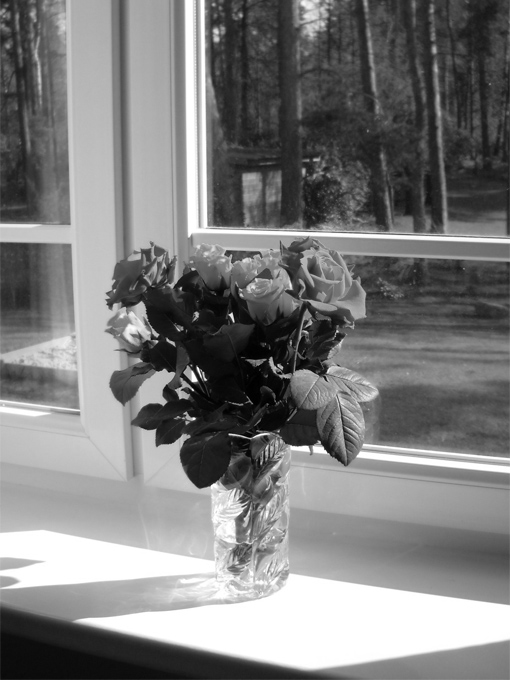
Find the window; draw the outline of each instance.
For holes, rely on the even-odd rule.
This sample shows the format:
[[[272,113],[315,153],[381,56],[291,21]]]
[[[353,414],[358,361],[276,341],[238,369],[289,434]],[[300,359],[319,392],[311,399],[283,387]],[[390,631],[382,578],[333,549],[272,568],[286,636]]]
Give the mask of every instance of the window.
[[[119,238],[120,203],[118,159],[117,35],[119,18],[115,3],[102,0],[20,0],[2,3],[2,85],[5,104],[2,119],[2,339],[1,377],[2,457],[5,462],[126,480],[131,472],[130,438],[126,437],[128,416],[109,394],[108,375],[120,366],[121,358],[111,348],[103,332],[109,314],[102,304],[114,261],[122,250]],[[96,43],[93,51],[89,47],[92,34]]]
[[[406,3],[406,8],[374,3],[333,3],[327,0],[279,2],[203,2],[205,121],[207,211],[202,214],[205,230],[192,235],[194,241],[213,239],[233,249],[273,247],[294,237],[280,230],[306,230],[348,256],[368,293],[368,316],[344,342],[343,363],[370,377],[381,393],[379,424],[369,443],[391,447],[509,457],[510,390],[508,228],[508,130],[502,124],[508,116],[508,30],[501,32],[506,3],[493,3],[488,11],[453,0],[425,16],[425,3]],[[432,131],[438,127],[442,135],[427,134],[426,119]],[[238,230],[256,228],[256,237]]]
[[[296,505],[331,512],[371,515],[441,525],[449,522],[461,528],[503,532],[507,529],[506,460],[499,455],[482,458],[477,454],[428,449],[415,440],[412,449],[402,445],[409,443],[394,439],[383,444],[370,445],[347,471],[324,455],[309,456],[308,451],[296,451],[294,455],[293,501]],[[174,178],[174,216],[179,231],[187,223],[190,245],[215,242],[230,250],[245,251],[279,247],[283,231],[275,228],[245,228],[238,222],[231,226],[219,226],[210,218],[213,213],[211,173],[215,150],[209,154],[212,120],[205,115],[208,78],[206,50],[202,48],[205,31],[204,3],[197,2],[194,8],[192,2],[172,5],[172,38],[174,47],[172,65],[174,118],[172,128],[174,157],[179,159]],[[310,230],[326,245],[358,260],[391,258],[391,268],[397,270],[408,268],[409,260],[427,260],[435,269],[447,267],[457,273],[468,263],[467,270],[493,268],[494,275],[504,274],[509,254],[508,239],[496,236],[466,237],[456,234],[416,234],[373,232],[335,232]],[[150,462],[151,482],[183,490],[188,488],[180,474],[177,446],[171,460],[158,453],[158,460],[147,453],[142,454],[144,461]],[[185,258],[187,245],[181,238],[176,244],[180,256]],[[368,334],[360,328],[357,337],[369,343]],[[483,517],[473,512],[474,504],[484,507]],[[299,237],[303,232],[287,230],[288,238]],[[244,193],[254,177],[243,178]],[[505,281],[503,277],[501,291],[504,296]],[[503,431],[500,441],[505,442]]]
[[[253,229],[207,226],[207,180],[203,170],[208,165],[206,117],[199,115],[205,102],[200,84],[206,71],[205,52],[201,48],[203,14],[201,2],[158,0],[115,1],[105,0],[66,0],[69,129],[70,224],[2,224],[2,243],[56,245],[71,253],[78,375],[79,415],[19,403],[2,405],[2,455],[4,462],[124,480],[132,473],[142,476],[144,484],[188,492],[194,491],[181,468],[178,446],[155,448],[152,433],[129,427],[130,411],[113,401],[107,382],[113,370],[123,367],[121,354],[113,350],[111,337],[103,332],[109,315],[103,302],[115,261],[151,240],[174,251],[180,263],[187,261],[190,245],[214,240],[229,249],[256,250],[263,246],[278,248],[282,232],[278,229]],[[505,532],[507,501],[500,457],[488,457],[483,461],[471,453],[445,455],[431,450],[399,448],[406,442],[393,440],[365,451],[347,471],[326,455],[310,456],[308,451],[294,451],[292,498],[294,506],[326,511],[498,532]],[[392,258],[392,272],[398,271],[405,258],[426,259],[439,268],[449,260],[472,261],[483,270],[485,263],[506,260],[506,241],[497,237],[473,239],[457,236],[320,232],[320,240],[362,263],[359,258]],[[164,381],[150,380],[142,386],[139,399],[133,399],[131,413],[135,415],[141,402],[158,401]],[[358,337],[371,335],[359,328]],[[89,48],[94,35],[94,51]]]

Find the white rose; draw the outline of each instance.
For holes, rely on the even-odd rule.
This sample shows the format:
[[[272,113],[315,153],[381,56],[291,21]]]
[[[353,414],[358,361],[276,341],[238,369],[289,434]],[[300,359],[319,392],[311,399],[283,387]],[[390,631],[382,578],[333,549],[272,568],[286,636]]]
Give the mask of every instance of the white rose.
[[[207,287],[211,290],[216,291],[222,291],[230,287],[231,271],[232,269],[231,256],[225,256],[225,249],[217,245],[202,244],[195,248],[190,258],[190,265],[199,273]]]
[[[120,342],[121,347],[131,353],[137,353],[141,351],[143,343],[151,339],[152,335],[151,329],[147,321],[141,319],[132,311],[127,312],[125,308],[121,308],[108,323],[110,327],[105,330]]]

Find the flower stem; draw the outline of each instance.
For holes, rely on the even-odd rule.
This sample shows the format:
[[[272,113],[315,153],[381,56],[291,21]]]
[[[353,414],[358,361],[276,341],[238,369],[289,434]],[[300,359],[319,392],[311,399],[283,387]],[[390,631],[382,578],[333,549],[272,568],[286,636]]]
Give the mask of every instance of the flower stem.
[[[294,344],[294,354],[292,364],[292,368],[291,372],[294,374],[296,370],[297,363],[298,351],[304,325],[304,319],[307,308],[306,303],[303,303],[300,310],[300,314],[297,328],[295,332],[296,336]]]
[[[206,399],[214,403],[207,391],[201,385],[197,375],[198,384],[191,380],[183,373],[180,377],[185,380],[192,389],[193,391]],[[197,389],[197,386],[201,388],[202,389]]]
[[[210,395],[206,385],[204,382],[202,377],[198,368],[195,364],[190,364],[190,366],[193,371],[194,375],[195,375],[200,386],[204,394],[208,397],[210,397]]]

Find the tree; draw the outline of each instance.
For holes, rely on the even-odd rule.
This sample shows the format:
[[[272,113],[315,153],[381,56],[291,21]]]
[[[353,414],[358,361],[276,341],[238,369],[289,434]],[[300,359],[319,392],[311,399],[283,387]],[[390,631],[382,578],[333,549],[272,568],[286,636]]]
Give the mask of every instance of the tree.
[[[278,11],[278,44],[279,66],[280,104],[279,126],[281,147],[282,186],[281,193],[281,226],[295,225],[300,228],[302,220],[302,151],[301,128],[301,88],[299,74],[299,0],[279,0]]]
[[[419,59],[416,35],[416,0],[407,0],[402,5],[407,42],[409,65],[414,103],[414,115],[415,135],[413,148],[414,154],[411,170],[411,182],[413,226],[415,232],[426,232],[425,195],[425,183],[426,126],[425,113],[426,106],[424,82]]]
[[[225,0],[224,4],[225,26],[225,92],[229,94],[224,99],[224,130],[226,138],[229,142],[237,142],[237,137],[238,120],[237,111],[237,80],[235,69],[237,52],[236,48],[237,38],[237,28],[233,13],[232,0]]]
[[[509,115],[510,93],[510,12],[509,10],[506,32],[506,38],[504,50],[503,67],[503,81],[501,91],[500,111],[497,128],[496,137],[494,145],[494,156],[498,156],[502,148],[502,161],[508,161],[508,129]]]
[[[368,112],[373,118],[374,126],[378,125],[381,114],[381,109],[378,97],[377,88],[375,66],[369,17],[368,0],[356,0],[356,13],[360,51],[361,76],[365,105]],[[376,137],[373,144],[371,163],[371,180],[376,224],[384,230],[389,231],[393,223],[392,207],[390,197],[386,154],[382,142]]]
[[[421,0],[422,5],[423,43],[425,82],[427,98],[428,136],[431,194],[431,230],[436,233],[445,233],[448,219],[446,184],[444,157],[442,113],[440,97],[437,52],[435,14],[435,0]]]
[[[67,88],[65,34],[65,0],[1,0],[2,42],[2,96],[10,103],[1,110],[2,137],[8,150],[8,172],[2,175],[3,204],[7,219],[26,219],[48,223],[69,222],[69,188],[67,122]],[[13,112],[11,95],[15,96],[16,106]],[[6,159],[2,154],[2,166]]]

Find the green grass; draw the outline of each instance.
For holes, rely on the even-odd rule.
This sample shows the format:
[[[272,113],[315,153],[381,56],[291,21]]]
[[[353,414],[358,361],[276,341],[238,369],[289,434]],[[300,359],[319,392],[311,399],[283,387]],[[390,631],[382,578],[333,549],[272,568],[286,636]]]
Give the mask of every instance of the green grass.
[[[508,318],[481,318],[475,304],[481,300],[504,299],[505,277],[498,285],[492,284],[488,292],[482,283],[474,293],[456,288],[452,279],[449,285],[438,286],[437,282],[412,293],[404,287],[404,297],[400,299],[385,299],[380,296],[369,296],[367,319],[359,321],[344,342],[340,355],[340,363],[364,375],[378,387],[381,395],[380,430],[379,443],[384,445],[487,455],[509,456],[509,433],[510,411],[509,379],[510,371]]]

